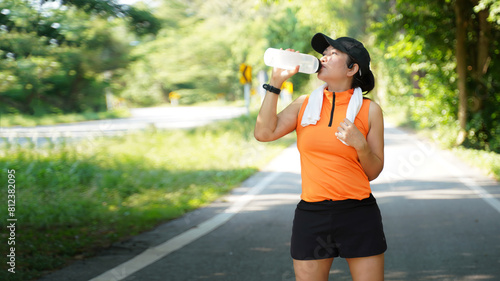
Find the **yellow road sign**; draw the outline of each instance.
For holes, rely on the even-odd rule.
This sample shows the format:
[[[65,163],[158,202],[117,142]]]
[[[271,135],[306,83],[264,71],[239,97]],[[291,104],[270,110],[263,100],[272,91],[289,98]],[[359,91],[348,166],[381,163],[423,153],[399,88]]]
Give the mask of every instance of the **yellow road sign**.
[[[288,81],[285,81],[282,85],[281,90],[285,89],[291,94],[293,94],[293,83]]]
[[[240,83],[243,84],[251,83],[252,79],[252,67],[244,63],[243,62],[240,66]]]

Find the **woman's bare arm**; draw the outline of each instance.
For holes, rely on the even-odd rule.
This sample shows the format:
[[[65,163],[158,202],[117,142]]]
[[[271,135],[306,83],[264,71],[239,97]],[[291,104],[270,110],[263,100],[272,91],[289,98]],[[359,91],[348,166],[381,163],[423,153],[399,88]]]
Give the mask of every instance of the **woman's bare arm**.
[[[274,141],[282,137],[295,130],[297,123],[298,114],[306,96],[305,95],[298,98],[294,101],[278,114],[276,115],[278,95],[267,92],[265,98],[258,116],[255,128],[254,135],[257,140],[264,142]]]
[[[382,170],[384,165],[384,127],[382,110],[379,105],[372,101],[370,102],[369,115],[369,131],[366,137],[366,139],[356,126],[346,118],[340,125],[336,134],[337,137],[356,149],[359,159],[365,173],[370,181],[378,177]]]
[[[267,91],[257,118],[257,121],[255,126],[254,135],[257,140],[264,142],[274,141],[295,130],[299,111],[306,96],[299,97],[278,114],[277,113],[277,105],[279,96],[277,94]],[[285,81],[297,73],[299,69],[299,65],[293,70],[286,70],[278,68],[273,68],[272,76],[270,80],[270,85],[279,89]],[[287,51],[296,52],[291,49],[287,49]]]
[[[383,170],[384,162],[384,124],[382,111],[379,105],[372,101],[370,104],[369,115],[370,129],[366,138],[366,145],[358,149],[357,150],[358,156],[365,173],[370,181],[376,179]]]

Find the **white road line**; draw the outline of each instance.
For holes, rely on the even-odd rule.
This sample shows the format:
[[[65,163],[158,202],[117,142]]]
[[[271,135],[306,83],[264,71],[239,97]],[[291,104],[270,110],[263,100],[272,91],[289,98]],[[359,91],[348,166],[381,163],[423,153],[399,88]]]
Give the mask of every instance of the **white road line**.
[[[465,185],[474,192],[482,199],[500,213],[500,202],[483,188],[481,186],[477,185],[475,181],[471,179],[460,174],[458,169],[452,164],[445,160],[440,156],[438,158],[442,165],[443,165],[448,169],[450,173],[456,177]]]
[[[117,266],[88,281],[115,281],[122,280],[127,277],[153,263],[159,260],[173,252],[187,245],[201,237],[209,233],[224,224],[243,209],[255,196],[261,192],[274,180],[282,173],[280,172],[272,172],[260,181],[246,193],[242,195],[228,208],[223,212],[204,222],[153,248],[150,248],[128,261]]]
[[[440,149],[435,150],[435,147],[429,148],[427,144],[417,139],[413,136],[409,134],[390,125],[390,127],[398,131],[403,133],[409,142],[413,142],[423,151],[434,156],[436,160],[440,162],[450,173],[487,203],[497,211],[500,213],[500,201],[498,200],[492,195],[479,185],[472,179],[461,174],[459,169],[454,165],[448,161],[441,155],[438,153],[433,153],[433,151],[438,151],[439,153]]]
[[[455,177],[466,186],[492,207],[500,213],[500,202],[492,195],[479,185],[472,179],[461,174],[459,169],[454,165],[448,161],[443,158],[444,157],[436,153],[435,158]],[[415,143],[421,148],[427,146],[423,142],[419,140],[415,140]]]

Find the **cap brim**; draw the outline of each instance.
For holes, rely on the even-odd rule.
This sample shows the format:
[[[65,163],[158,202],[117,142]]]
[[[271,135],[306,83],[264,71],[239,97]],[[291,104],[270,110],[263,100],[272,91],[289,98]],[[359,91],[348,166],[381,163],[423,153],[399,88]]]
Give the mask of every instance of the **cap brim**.
[[[335,40],[321,33],[316,33],[313,37],[311,41],[311,45],[315,51],[316,51],[321,54],[323,54],[324,50],[330,46],[334,47],[334,48],[343,52],[347,53],[347,50],[339,43]]]

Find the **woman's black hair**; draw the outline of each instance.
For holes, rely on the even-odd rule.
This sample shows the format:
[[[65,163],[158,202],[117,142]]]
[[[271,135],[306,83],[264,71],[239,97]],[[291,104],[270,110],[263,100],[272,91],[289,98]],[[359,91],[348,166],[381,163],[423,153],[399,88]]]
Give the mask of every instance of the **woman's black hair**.
[[[360,75],[360,71],[358,69],[358,71],[353,77],[351,88],[355,88],[360,87],[364,93],[365,95],[369,92],[374,88],[375,84],[375,83],[374,79],[371,79],[372,75],[366,75],[362,76]],[[352,57],[348,55],[347,58],[346,63],[349,69],[355,64],[359,65]]]

